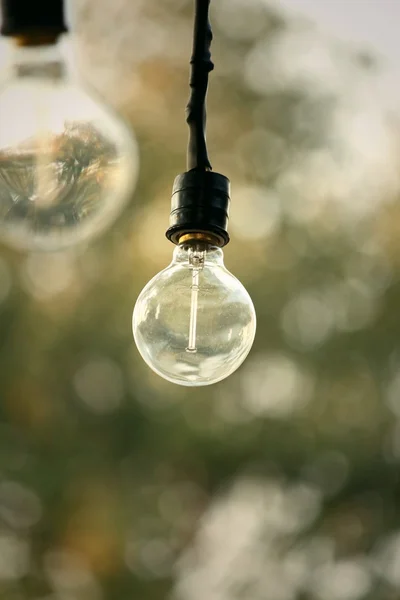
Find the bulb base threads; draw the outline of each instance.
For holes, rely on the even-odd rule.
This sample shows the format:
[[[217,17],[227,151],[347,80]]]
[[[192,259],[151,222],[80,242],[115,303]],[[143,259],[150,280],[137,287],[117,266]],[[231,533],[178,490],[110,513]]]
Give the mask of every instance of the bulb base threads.
[[[229,217],[230,193],[230,182],[225,176],[211,171],[201,171],[193,169],[176,177],[173,187],[171,205],[170,226],[166,233],[166,237],[175,244],[192,239],[197,239],[199,234],[206,237],[217,246],[224,247],[229,241],[229,235],[227,230]]]

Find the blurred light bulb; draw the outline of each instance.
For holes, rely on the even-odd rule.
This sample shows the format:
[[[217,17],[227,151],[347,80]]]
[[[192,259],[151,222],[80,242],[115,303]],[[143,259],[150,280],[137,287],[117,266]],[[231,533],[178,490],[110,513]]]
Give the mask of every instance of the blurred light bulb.
[[[99,233],[115,219],[128,199],[135,183],[138,169],[138,155],[136,143],[117,116],[72,80],[56,44],[41,46],[15,47],[8,78],[0,90],[0,237],[18,248],[56,250],[90,238]]]
[[[150,281],[141,293],[136,303],[133,314],[133,333],[137,347],[144,360],[157,374],[174,383],[187,386],[201,386],[215,383],[227,377],[241,365],[249,352],[253,343],[256,327],[256,316],[251,298],[241,283],[224,267],[222,249],[203,243],[177,245],[172,263]]]

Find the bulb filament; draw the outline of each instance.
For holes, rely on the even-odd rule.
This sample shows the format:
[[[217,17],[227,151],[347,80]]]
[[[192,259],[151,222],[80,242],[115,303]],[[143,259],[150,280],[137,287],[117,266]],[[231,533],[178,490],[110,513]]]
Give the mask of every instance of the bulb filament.
[[[204,264],[204,256],[206,252],[191,248],[189,251],[189,263],[192,270],[191,297],[190,319],[189,328],[189,335],[188,346],[186,349],[187,352],[193,353],[197,353],[197,319],[198,307],[199,285],[199,276]]]
[[[197,315],[198,305],[199,283],[199,270],[194,268],[192,272],[191,299],[190,321],[189,330],[189,340],[188,344],[187,351],[193,353],[197,352],[196,342],[197,330]]]

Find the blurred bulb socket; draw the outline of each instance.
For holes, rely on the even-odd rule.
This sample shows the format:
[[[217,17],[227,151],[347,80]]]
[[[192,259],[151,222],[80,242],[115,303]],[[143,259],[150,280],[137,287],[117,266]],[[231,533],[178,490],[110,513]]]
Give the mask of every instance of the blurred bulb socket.
[[[59,35],[68,31],[64,18],[64,4],[63,0],[37,0],[33,1],[21,0],[1,0],[1,17],[2,25],[0,31],[1,35],[14,37],[18,45],[29,46],[34,46],[55,43]]]
[[[170,226],[166,233],[167,238],[176,245],[192,238],[196,240],[199,234],[206,237],[210,242],[220,247],[225,246],[229,241],[228,228],[230,197],[230,182],[225,176],[211,171],[201,171],[193,169],[176,177],[173,188],[171,204]]]

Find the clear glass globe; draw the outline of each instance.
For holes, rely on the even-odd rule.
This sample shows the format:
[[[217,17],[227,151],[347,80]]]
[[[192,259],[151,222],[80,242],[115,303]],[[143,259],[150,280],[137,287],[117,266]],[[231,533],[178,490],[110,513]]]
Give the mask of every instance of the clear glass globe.
[[[133,314],[133,334],[138,349],[144,360],[157,374],[174,383],[186,386],[202,386],[215,383],[227,377],[241,365],[252,347],[256,328],[256,317],[252,300],[243,286],[224,266],[222,249],[204,244],[178,246],[175,250],[172,263],[164,270],[153,278],[142,291],[136,303]]]
[[[0,238],[19,248],[55,250],[86,240],[98,234],[116,218],[131,195],[138,171],[138,153],[136,143],[118,117],[97,99],[88,93],[70,77],[66,65],[58,54],[58,47],[54,46],[15,48],[8,77],[0,89]]]

